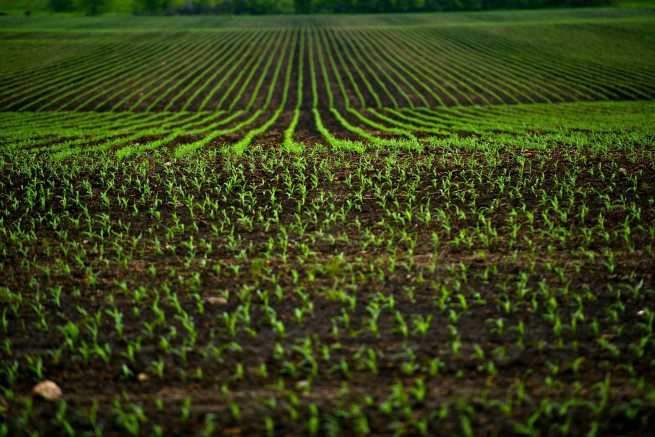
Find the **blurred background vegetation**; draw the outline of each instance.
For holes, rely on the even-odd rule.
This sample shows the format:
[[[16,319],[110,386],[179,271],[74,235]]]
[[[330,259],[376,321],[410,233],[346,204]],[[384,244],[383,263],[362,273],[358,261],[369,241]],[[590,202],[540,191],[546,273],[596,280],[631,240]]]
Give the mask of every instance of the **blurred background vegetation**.
[[[231,14],[352,13],[447,11],[468,10],[513,9],[614,5],[626,7],[653,7],[655,0],[0,0],[0,15],[64,13],[93,15],[110,13],[123,14],[131,13],[160,15],[167,14]]]

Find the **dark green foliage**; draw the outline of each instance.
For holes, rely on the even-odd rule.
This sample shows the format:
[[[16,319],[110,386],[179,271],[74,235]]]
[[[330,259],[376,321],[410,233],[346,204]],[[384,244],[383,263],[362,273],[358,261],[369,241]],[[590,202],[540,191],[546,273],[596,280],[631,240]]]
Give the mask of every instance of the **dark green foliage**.
[[[312,12],[312,4],[311,0],[294,0],[294,9],[295,13],[302,14],[307,14]]]
[[[75,6],[73,0],[48,0],[48,7],[51,11],[56,12],[69,12],[74,10]]]
[[[168,9],[169,5],[169,0],[135,0],[135,13],[152,14],[156,14],[164,12]]]
[[[96,15],[102,13],[107,5],[107,0],[79,0],[80,9],[86,14],[91,16]]]
[[[138,14],[184,14],[188,15],[195,14],[274,14],[289,13],[293,11],[291,0],[285,0],[281,1],[275,0],[189,0],[182,2],[171,2],[171,0],[135,0],[134,12]]]
[[[516,9],[554,7],[594,6],[612,4],[613,0],[312,0],[294,0],[294,9],[296,13],[372,13],[405,12],[446,11],[469,10]]]
[[[183,0],[133,0],[133,9],[136,14],[278,14],[294,13],[299,14],[324,13],[383,13],[473,10],[518,9],[593,6],[614,4],[615,0]],[[112,11],[113,3],[109,0],[48,0],[48,8],[54,12],[65,12],[78,11],[93,15],[107,11]]]

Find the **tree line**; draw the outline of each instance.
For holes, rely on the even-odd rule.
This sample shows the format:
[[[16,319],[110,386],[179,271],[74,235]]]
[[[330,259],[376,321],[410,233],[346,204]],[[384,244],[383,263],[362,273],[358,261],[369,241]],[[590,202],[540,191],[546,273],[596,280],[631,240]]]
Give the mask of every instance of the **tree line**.
[[[435,11],[466,11],[498,9],[593,6],[610,4],[613,0],[128,0],[132,5],[132,9],[135,14],[149,14],[153,15],[170,14],[275,14],[350,13],[420,12]],[[91,15],[112,11],[112,2],[126,0],[49,0],[49,9],[55,12],[81,12]]]

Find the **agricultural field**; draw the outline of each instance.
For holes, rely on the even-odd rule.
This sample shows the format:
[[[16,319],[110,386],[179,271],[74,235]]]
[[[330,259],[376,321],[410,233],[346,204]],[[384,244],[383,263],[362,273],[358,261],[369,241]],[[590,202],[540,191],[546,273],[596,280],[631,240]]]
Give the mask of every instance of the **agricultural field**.
[[[655,8],[345,16],[197,17],[0,17],[0,435],[653,435],[655,413]]]

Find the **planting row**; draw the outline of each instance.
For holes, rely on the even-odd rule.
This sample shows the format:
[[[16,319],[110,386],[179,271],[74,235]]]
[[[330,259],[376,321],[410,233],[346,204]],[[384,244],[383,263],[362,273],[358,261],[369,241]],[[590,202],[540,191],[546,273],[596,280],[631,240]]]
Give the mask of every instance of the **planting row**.
[[[265,101],[250,111],[116,113],[110,112],[13,112],[0,114],[4,130],[0,135],[0,147],[13,150],[28,150],[33,153],[45,153],[61,158],[88,152],[109,151],[123,157],[158,149],[169,150],[179,157],[209,147],[228,147],[240,152],[259,144],[297,151],[318,144],[327,145],[334,149],[362,150],[369,147],[380,147],[420,149],[429,144],[446,144],[463,140],[474,146],[490,141],[527,147],[543,147],[556,138],[562,145],[594,147],[595,140],[602,137],[608,138],[630,129],[632,139],[646,143],[652,140],[655,115],[655,105],[650,102],[616,102],[481,106],[432,109],[427,108],[339,109],[303,111],[300,104],[308,93],[313,104],[319,99],[314,81],[310,90],[304,90],[301,81],[295,80],[326,66],[311,62],[308,71],[298,70],[295,74],[290,62],[274,71],[272,82],[282,81],[285,92],[277,106],[273,102],[273,88],[269,88]],[[293,102],[294,109],[286,108],[287,102]]]
[[[128,161],[96,153],[61,162],[17,150],[0,152],[0,433],[163,435],[179,434],[322,435],[537,435],[647,435],[652,428],[655,408],[655,251],[655,159],[652,148],[628,134],[595,138],[596,148],[559,147],[556,137],[542,150],[487,143],[476,148],[433,146],[424,153],[402,150],[373,150],[366,154],[317,148],[299,153],[259,148],[237,155],[210,150],[180,161],[160,152]],[[53,404],[33,397],[32,387],[48,378],[63,390]]]
[[[272,29],[251,27],[193,31],[144,32],[60,32],[27,30],[1,33],[0,55],[9,61],[0,72],[0,109],[7,111],[249,111],[263,106],[270,94],[270,111],[301,109],[430,108],[447,106],[563,102],[571,101],[651,99],[655,94],[655,58],[649,45],[654,35],[651,17],[645,16],[642,21],[593,24],[550,22],[531,24],[437,25],[377,27],[373,26],[333,27],[318,19]],[[299,83],[302,94],[285,86],[287,66],[293,84]]]

